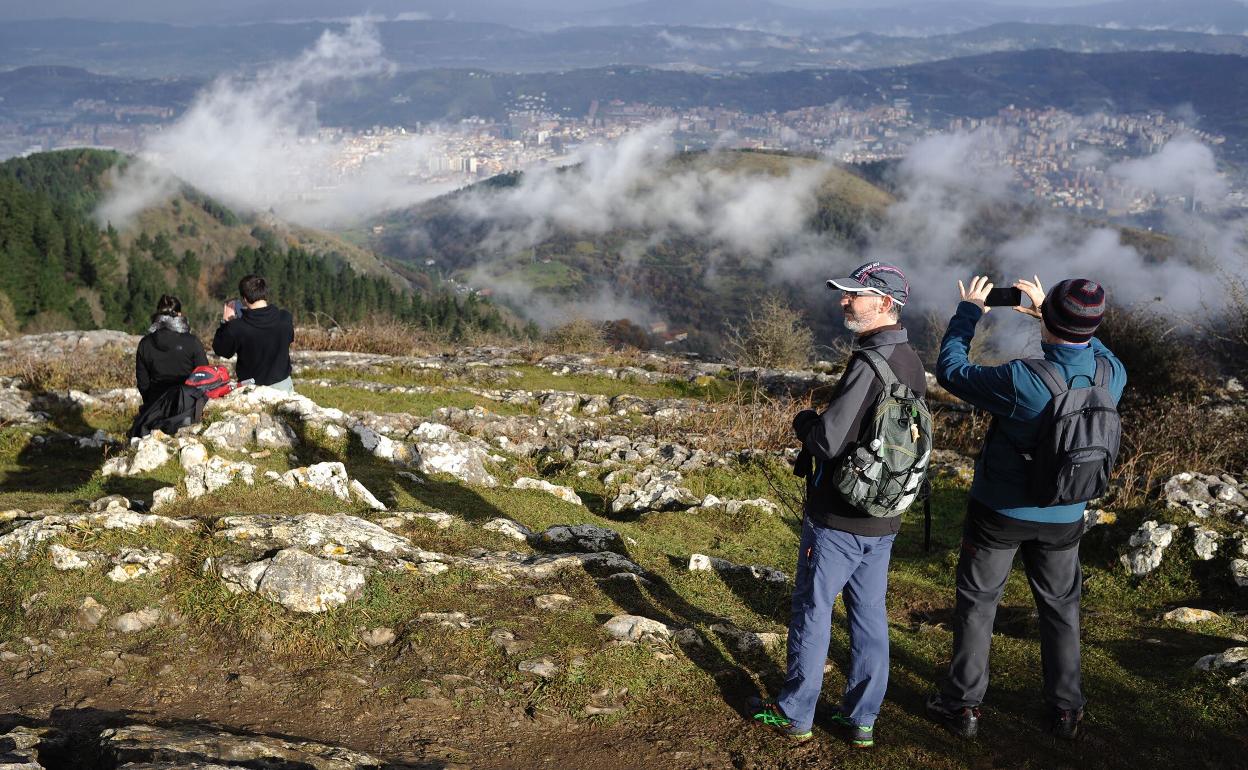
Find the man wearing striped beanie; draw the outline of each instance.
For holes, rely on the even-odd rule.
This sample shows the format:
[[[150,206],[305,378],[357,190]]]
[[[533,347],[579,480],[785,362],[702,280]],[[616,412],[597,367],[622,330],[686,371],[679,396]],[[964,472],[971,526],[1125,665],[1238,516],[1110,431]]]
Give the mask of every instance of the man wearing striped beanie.
[[[1117,430],[1116,406],[1126,384],[1125,367],[1094,335],[1105,313],[1105,289],[1089,279],[1068,279],[1056,284],[1046,297],[1038,279],[1014,283],[1031,303],[1014,309],[1041,320],[1042,361],[1017,359],[998,366],[975,365],[968,359],[971,342],[992,285],[985,276],[975,276],[968,287],[959,282],[961,300],[942,341],[936,378],[950,393],[994,416],[975,467],[957,570],[953,657],[946,677],[926,705],[929,716],[965,738],[977,734],[981,704],[988,687],[988,660],[994,619],[1015,555],[1020,548],[1038,611],[1044,699],[1049,714],[1048,729],[1061,738],[1077,737],[1085,705],[1081,684],[1079,627],[1082,578],[1078,551],[1087,499],[1098,492],[1044,496],[1045,476],[1068,486],[1070,477],[1041,472],[1055,433],[1045,429],[1061,403],[1077,404],[1072,399],[1099,398]],[[1086,464],[1075,475],[1094,479],[1086,488],[1105,484],[1113,455],[1106,449],[1107,465]],[[1116,453],[1117,433],[1108,432]],[[1101,390],[1074,392],[1078,387]]]

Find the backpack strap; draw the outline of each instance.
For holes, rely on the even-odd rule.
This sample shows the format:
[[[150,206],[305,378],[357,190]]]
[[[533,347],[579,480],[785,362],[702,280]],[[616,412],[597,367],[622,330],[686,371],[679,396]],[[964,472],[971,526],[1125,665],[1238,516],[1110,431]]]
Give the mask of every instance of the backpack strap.
[[[1071,389],[1056,365],[1044,359],[1022,359],[1022,363],[1038,377],[1046,386],[1052,397],[1056,398]]]
[[[1112,371],[1108,359],[1101,357],[1096,357],[1096,366],[1094,378],[1094,383],[1096,387],[1108,387],[1110,380]]]
[[[883,383],[885,392],[889,392],[893,385],[900,384],[898,380],[884,356],[874,350],[866,349],[856,351],[868,364]]]

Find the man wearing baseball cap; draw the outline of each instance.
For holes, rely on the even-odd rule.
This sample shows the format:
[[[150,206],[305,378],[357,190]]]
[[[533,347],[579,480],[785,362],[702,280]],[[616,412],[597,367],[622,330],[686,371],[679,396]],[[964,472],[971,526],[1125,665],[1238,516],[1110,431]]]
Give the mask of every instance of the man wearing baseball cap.
[[[755,699],[751,711],[754,719],[797,741],[813,737],[812,728],[830,643],[832,611],[837,595],[843,593],[851,639],[850,659],[844,696],[832,720],[856,748],[874,744],[874,727],[888,683],[889,647],[885,595],[892,544],[900,525],[900,517],[877,518],[853,507],[830,481],[846,453],[852,451],[870,420],[867,416],[883,391],[883,381],[859,350],[872,350],[884,358],[894,377],[921,398],[926,390],[925,372],[899,319],[910,294],[904,273],[896,266],[874,261],[856,268],[849,277],[827,280],[827,287],[838,292],[845,327],[856,335],[855,348],[828,407],[821,413],[807,409],[796,415],[792,426],[803,447],[793,472],[806,478],[806,498],[789,626],[786,680],[777,698],[770,700]]]
[[[1058,504],[1065,499],[1086,500],[1089,493],[1043,496],[1047,464],[1038,460],[1056,432],[1045,429],[1078,387],[1102,389],[1082,398],[1102,398],[1103,410],[1113,411],[1126,385],[1126,372],[1121,362],[1094,336],[1106,309],[1105,289],[1089,279],[1069,279],[1056,284],[1046,297],[1038,279],[1014,283],[1032,303],[1014,309],[1041,320],[1042,361],[1017,359],[997,367],[971,364],[969,351],[977,322],[989,310],[984,304],[992,285],[985,276],[975,276],[967,288],[959,281],[961,300],[943,339],[937,367],[937,379],[950,393],[995,416],[975,466],[956,577],[953,656],[947,675],[927,704],[928,715],[962,737],[974,737],[978,732],[981,704],[988,687],[989,650],[994,619],[1016,552],[1020,549],[1038,612],[1044,700],[1048,711],[1048,729],[1059,737],[1074,739],[1078,735],[1085,705],[1080,672],[1080,601],[1082,580],[1078,548],[1084,525],[1085,502]],[[1088,410],[1076,410],[1073,419],[1084,419]],[[1106,482],[1098,476],[1089,488]]]

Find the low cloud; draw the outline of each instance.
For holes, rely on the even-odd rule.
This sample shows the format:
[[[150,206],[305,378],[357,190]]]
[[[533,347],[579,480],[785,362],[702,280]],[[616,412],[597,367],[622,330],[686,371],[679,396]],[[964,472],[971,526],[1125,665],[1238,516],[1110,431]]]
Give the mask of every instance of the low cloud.
[[[1160,151],[1150,156],[1122,161],[1109,167],[1108,173],[1130,186],[1151,192],[1163,198],[1175,196],[1194,198],[1200,205],[1217,211],[1225,206],[1229,185],[1224,177],[1218,173],[1216,159],[1211,149],[1192,136],[1180,136],[1166,143]]]
[[[119,177],[96,215],[120,225],[173,189],[177,178],[242,211],[273,211],[281,217],[313,226],[341,225],[388,208],[414,203],[440,191],[414,182],[408,173],[437,148],[431,137],[398,137],[351,170],[342,170],[341,148],[319,133],[315,101],[328,87],[362,78],[385,75],[394,69],[385,57],[374,25],[364,20],[355,20],[341,33],[326,31],[312,47],[293,59],[262,70],[253,77],[223,76],[204,89],[180,119],[154,137],[141,153],[141,161]]]

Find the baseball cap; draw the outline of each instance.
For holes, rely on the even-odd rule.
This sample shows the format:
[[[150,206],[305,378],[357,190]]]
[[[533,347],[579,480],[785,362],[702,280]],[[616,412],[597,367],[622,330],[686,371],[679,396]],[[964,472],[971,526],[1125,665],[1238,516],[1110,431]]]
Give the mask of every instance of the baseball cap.
[[[848,292],[871,293],[881,296],[891,296],[899,306],[904,306],[908,300],[909,289],[908,282],[900,268],[890,264],[881,262],[870,262],[858,267],[846,278],[827,279],[826,285],[830,288]]]

